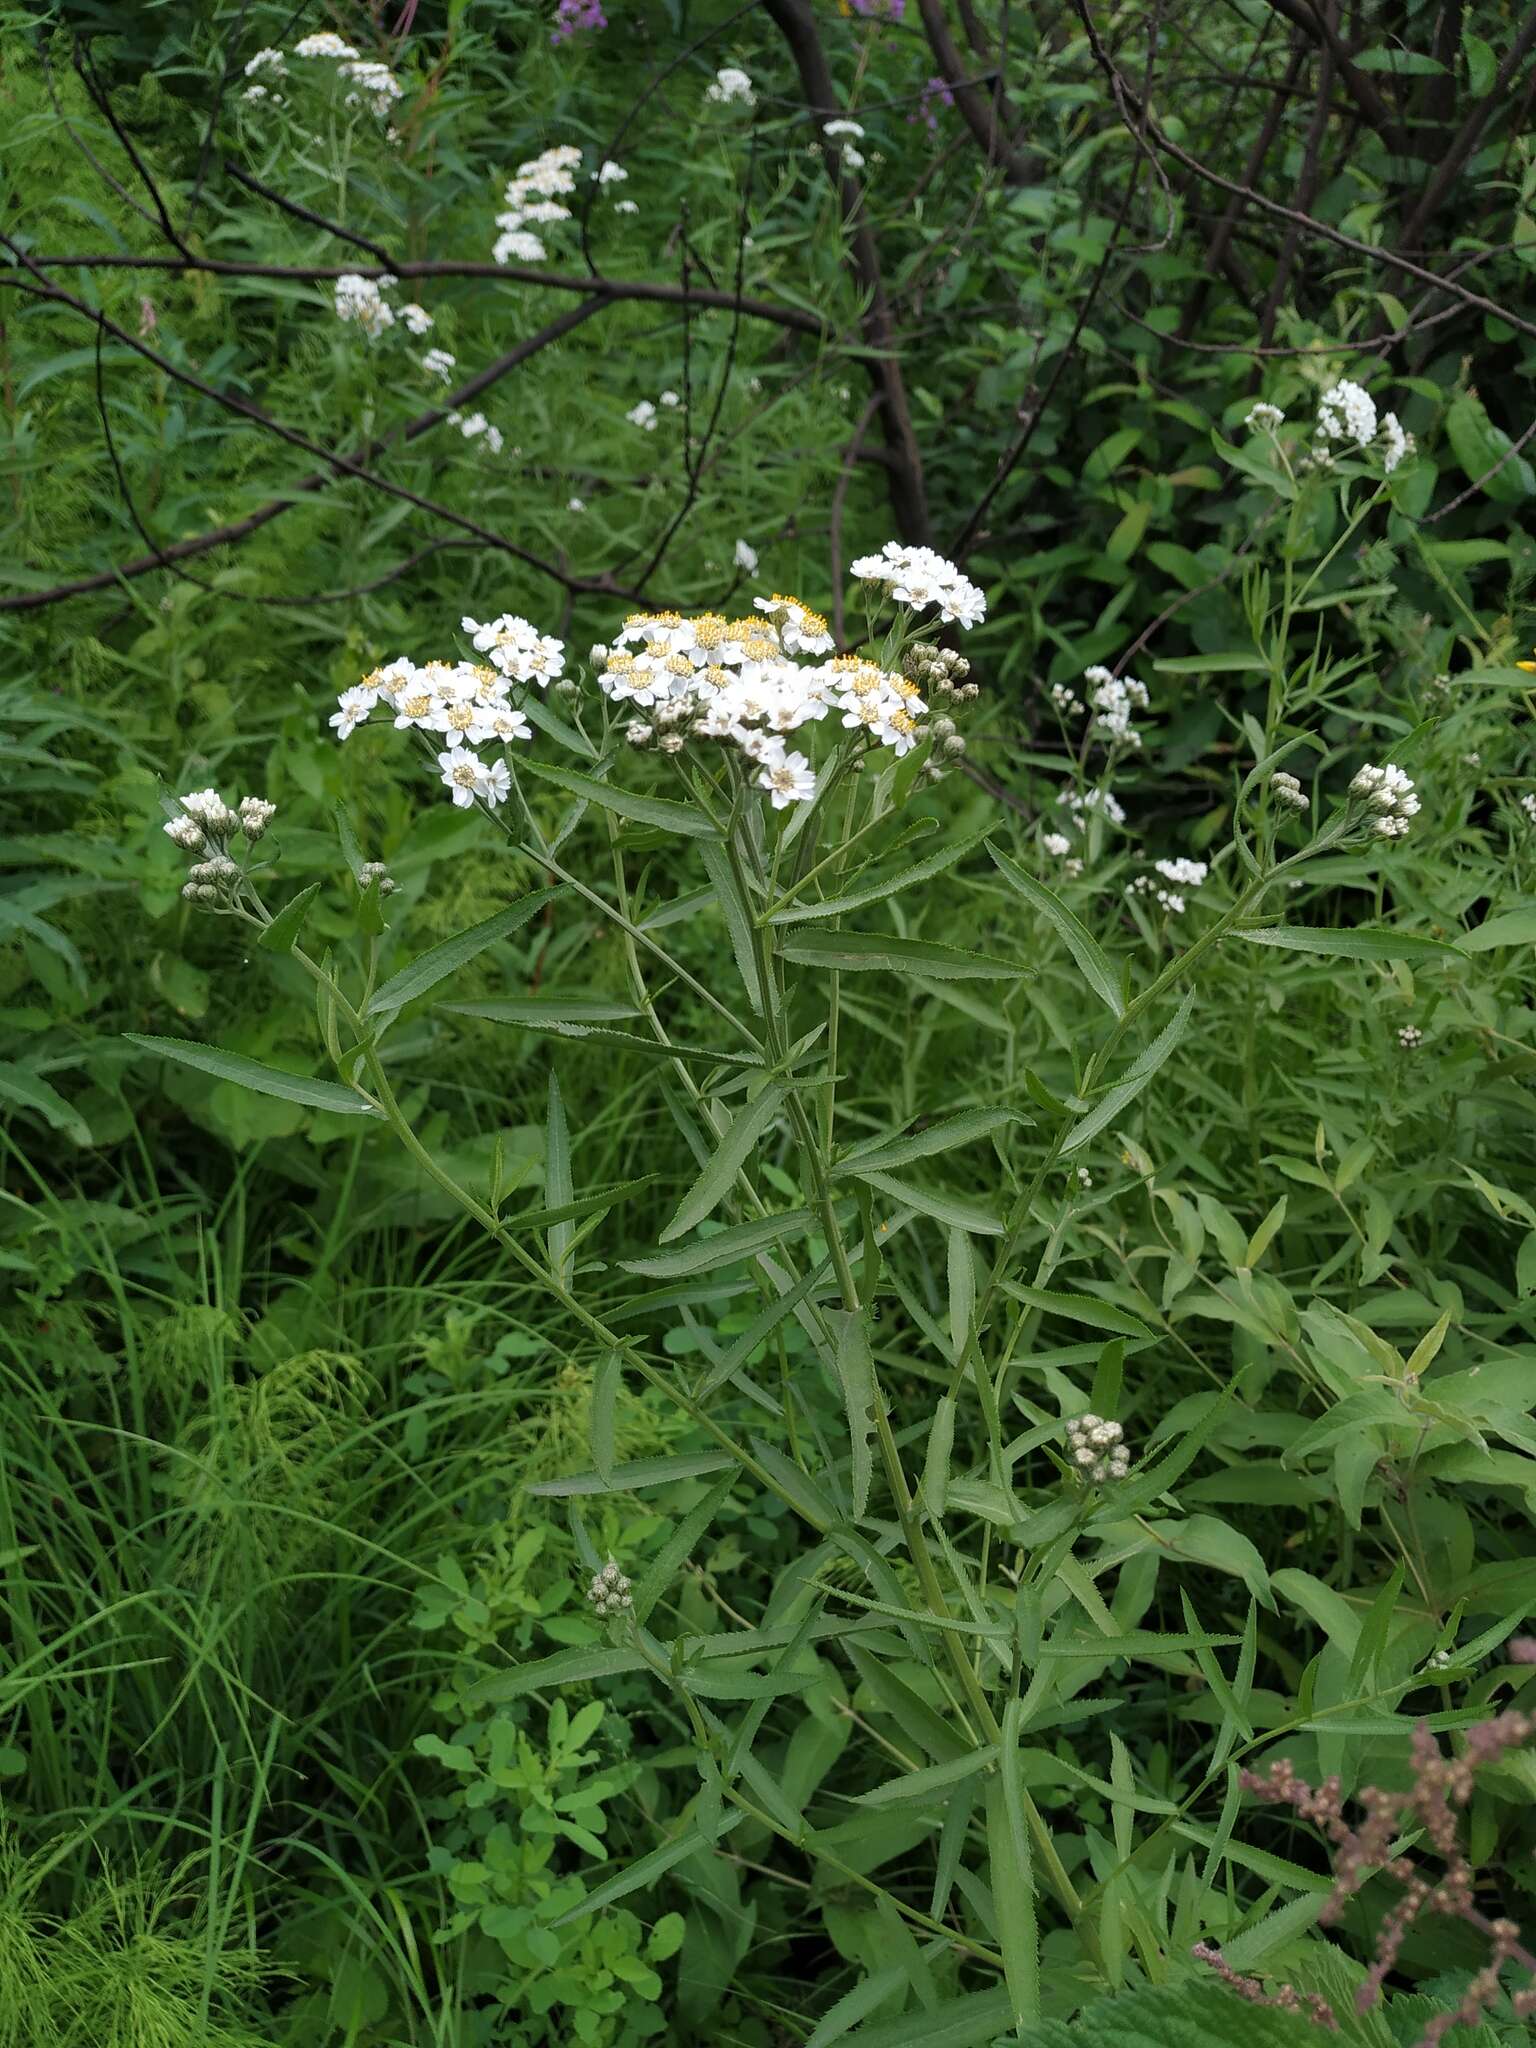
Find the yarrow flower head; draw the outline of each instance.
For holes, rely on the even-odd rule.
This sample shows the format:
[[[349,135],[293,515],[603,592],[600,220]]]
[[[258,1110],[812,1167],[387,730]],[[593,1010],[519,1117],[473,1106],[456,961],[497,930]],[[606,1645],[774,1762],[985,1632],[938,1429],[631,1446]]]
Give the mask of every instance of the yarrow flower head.
[[[356,322],[372,341],[395,325],[395,310],[383,299],[383,292],[397,281],[387,275],[376,280],[349,273],[336,278],[334,289],[335,317],[345,322]]]
[[[1183,914],[1187,906],[1185,892],[1197,890],[1207,879],[1209,871],[1207,863],[1181,858],[1156,860],[1153,873],[1140,875],[1128,885],[1127,895],[1148,895],[1171,915]]]
[[[1268,402],[1260,401],[1253,405],[1243,423],[1252,430],[1272,432],[1284,423],[1285,415],[1282,409]]]
[[[1123,1480],[1129,1472],[1129,1454],[1123,1440],[1123,1427],[1116,1421],[1103,1419],[1089,1411],[1067,1422],[1067,1441],[1073,1464],[1083,1479],[1097,1485]]]
[[[738,104],[750,107],[755,104],[755,94],[750,76],[739,67],[727,66],[718,70],[705,95],[708,101],[718,104]]]
[[[929,548],[887,541],[880,554],[858,558],[851,564],[851,573],[856,580],[884,584],[892,601],[915,610],[937,607],[941,620],[968,628],[984,620],[986,608],[984,594],[953,565]]]
[[[449,381],[450,374],[456,364],[456,358],[447,351],[437,347],[433,347],[424,352],[421,358],[421,367],[429,375],[442,381]]]
[[[319,31],[306,36],[295,45],[293,55],[302,58],[328,58],[336,60],[356,59],[359,53],[333,31]]]
[[[621,1571],[616,1561],[611,1558],[593,1577],[588,1586],[586,1596],[599,1618],[616,1618],[633,1610],[631,1582]]]
[[[1417,1026],[1407,1025],[1399,1028],[1397,1035],[1400,1046],[1405,1051],[1417,1050],[1423,1044],[1424,1034]]]
[[[1368,764],[1360,769],[1349,785],[1349,794],[1364,803],[1370,816],[1371,828],[1374,836],[1389,838],[1404,836],[1421,806],[1414,784],[1404,771],[1392,764],[1381,766]]]
[[[1141,735],[1132,722],[1132,711],[1147,708],[1149,700],[1146,684],[1131,676],[1117,677],[1107,667],[1095,664],[1084,671],[1084,681],[1091,686],[1089,701],[1095,713],[1091,730],[1110,744],[1138,749],[1141,745]]]
[[[1324,393],[1319,401],[1317,426],[1320,435],[1331,441],[1351,441],[1360,448],[1366,447],[1375,437],[1378,427],[1378,417],[1375,403],[1361,385],[1350,380],[1343,380]]]
[[[642,399],[626,413],[625,418],[629,423],[646,431],[655,431],[658,420],[657,408],[653,401]]]

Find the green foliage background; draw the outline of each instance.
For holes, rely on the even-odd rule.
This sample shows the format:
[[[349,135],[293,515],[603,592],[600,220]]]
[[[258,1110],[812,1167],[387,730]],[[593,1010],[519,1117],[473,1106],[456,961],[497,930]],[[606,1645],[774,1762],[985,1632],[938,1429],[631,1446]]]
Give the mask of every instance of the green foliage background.
[[[1535,473],[1512,439],[1531,415],[1531,103],[1523,17],[1499,4],[1394,9],[1347,25],[1351,64],[1320,78],[1318,51],[1261,0],[1097,23],[1163,136],[1217,174],[1306,217],[1244,204],[1136,137],[1071,9],[955,9],[949,29],[1013,126],[990,166],[958,110],[920,96],[938,65],[910,7],[900,20],[809,9],[842,102],[867,128],[860,218],[875,236],[894,334],[873,346],[862,277],[779,15],[769,7],[615,5],[609,27],[553,45],[545,10],[425,4],[392,47],[393,15],[214,4],[4,10],[5,225],[0,279],[0,2048],[992,2041],[1011,2032],[994,1981],[939,1941],[921,1943],[868,1878],[925,1912],[935,1817],[880,1792],[912,1703],[848,1657],[763,1719],[756,1758],[853,1873],[839,1883],[752,1822],[606,1907],[554,1924],[677,1832],[698,1785],[689,1727],[643,1672],[559,1689],[517,1676],[605,1640],[580,1593],[584,1568],[669,1561],[658,1622],[705,1637],[757,1622],[810,1570],[788,1515],[703,1470],[658,1485],[532,1492],[591,1466],[595,1357],[382,1136],[143,1057],[123,1037],[188,1036],[308,1073],[308,986],[289,963],[190,913],[158,798],[209,782],[278,803],[282,882],[322,884],[311,934],[343,944],[354,923],[334,807],[398,880],[396,963],[543,878],[506,859],[479,817],[434,802],[381,731],[336,748],[324,725],[336,691],[393,654],[453,649],[462,614],[526,613],[581,651],[650,603],[736,606],[778,587],[830,604],[835,570],[894,531],[901,482],[871,401],[899,365],[933,538],[988,590],[987,623],[965,638],[983,698],[969,762],[911,808],[951,842],[988,831],[1054,885],[1040,844],[1072,762],[1048,709],[1051,685],[1124,659],[1154,689],[1145,748],[1116,783],[1130,828],[1097,833],[1063,896],[1115,953],[1152,972],[1209,917],[1149,923],[1123,890],[1145,858],[1224,845],[1263,719],[1283,511],[1263,446],[1241,424],[1260,396],[1305,421],[1341,375],[1367,381],[1420,452],[1367,530],[1347,536],[1340,493],[1305,495],[1309,563],[1343,543],[1285,657],[1304,673],[1312,772],[1401,750],[1426,800],[1410,839],[1310,868],[1289,916],[1325,928],[1389,924],[1460,949],[1345,959],[1224,945],[1208,962],[1188,1038],[1124,1120],[1085,1153],[1092,1187],[1053,1186],[1030,1243],[1050,1282],[1019,1297],[1023,1436],[1121,1372],[1127,1434],[1148,1454],[1194,1445],[1140,1536],[1109,1535],[1068,1593],[1099,1633],[1217,1633],[1233,1646],[1082,1657],[1030,1756],[1030,1788],[1112,1931],[1107,1982],[1088,1982],[1047,1926],[1043,2042],[1302,2038],[1195,1982],[1189,1946],[1220,1939],[1238,1964],[1349,2005],[1390,1896],[1368,1887],[1330,1944],[1312,1932],[1327,1860],[1315,1836],[1227,1795],[1226,1764],[1275,1738],[1306,1775],[1399,1782],[1412,1719],[1449,1736],[1521,1682],[1501,1646],[1535,1606],[1534,832],[1526,683]],[[373,346],[332,314],[327,280],[186,269],[89,89],[96,75],[143,168],[200,259],[303,269],[367,259],[292,206],[384,245],[397,261],[486,260],[501,188],[522,158],[572,140],[631,175],[593,208],[601,273],[729,298],[739,291],[799,324],[627,297],[598,311],[477,402],[505,436],[500,456],[440,425],[374,462],[433,511],[344,476],[233,544],[42,603],[56,589],[244,519],[440,397],[398,331]],[[557,1200],[546,1179],[552,1068],[569,1125],[578,1189],[658,1176],[582,1241],[590,1296],[690,1374],[750,1324],[730,1276],[635,1304],[616,1262],[646,1249],[695,1172],[650,1064],[423,1008],[393,1042],[400,1087],[427,1146],[483,1178],[498,1141],[521,1198]],[[1036,915],[983,856],[889,908],[890,927],[1030,969],[1001,985],[860,976],[844,1007],[845,1101],[871,1136],[920,1118],[1073,1095],[1092,1001],[1049,920]],[[876,1356],[903,1435],[920,1455],[947,1369],[943,1229],[918,1225],[892,1251]],[[574,984],[623,995],[612,927],[566,899],[454,984],[457,999]],[[286,106],[240,97],[245,58],[329,23],[397,66],[400,140],[313,75]],[[494,275],[411,281],[466,376],[581,301]],[[1466,1829],[1484,1898],[1536,1924],[1529,1756],[1488,1770]],[[1392,2001],[1345,2038],[1413,2041],[1481,1952],[1464,1928],[1426,1926],[1405,1947]],[[1032,1449],[1001,1509],[971,1469],[962,1414],[950,1501],[999,1556],[1049,1538],[1063,1483]],[[841,1398],[782,1329],[753,1364],[836,1487]],[[625,1389],[610,1420],[619,1463],[702,1456],[705,1440],[652,1398]],[[946,1159],[945,1192],[983,1205],[1027,1164],[1027,1137]],[[704,98],[713,71],[741,63],[759,94],[749,114]],[[708,978],[723,931],[711,908],[673,935]],[[657,855],[650,899],[699,886],[681,855]],[[549,230],[550,269],[580,280],[581,236]],[[69,265],[77,253],[167,260],[166,270]],[[288,437],[201,394],[189,375],[278,421]],[[625,415],[674,390],[653,433]]]

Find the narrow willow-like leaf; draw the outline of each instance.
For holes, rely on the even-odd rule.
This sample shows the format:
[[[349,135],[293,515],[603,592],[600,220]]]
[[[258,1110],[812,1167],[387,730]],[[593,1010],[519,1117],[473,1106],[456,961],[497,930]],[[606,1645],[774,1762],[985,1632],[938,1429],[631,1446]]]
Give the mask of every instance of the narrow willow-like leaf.
[[[624,1270],[648,1278],[674,1278],[721,1269],[786,1238],[803,1234],[815,1221],[809,1210],[797,1209],[724,1229],[695,1243],[639,1259],[620,1262]]]
[[[280,953],[291,952],[321,885],[316,881],[293,897],[258,935],[256,943],[262,949]]]
[[[329,1113],[381,1117],[383,1112],[352,1090],[336,1083],[291,1074],[240,1055],[188,1041],[128,1033],[128,1040],[148,1052],[261,1093]]]
[[[1075,1322],[1116,1334],[1150,1341],[1154,1334],[1130,1312],[1092,1296],[1054,1291],[1005,1281],[1002,1285],[1008,1294],[1026,1305]]]
[[[1293,926],[1235,928],[1233,935],[1250,943],[1320,956],[1373,960],[1425,961],[1457,957],[1458,947],[1417,934],[1369,927],[1332,928]]]
[[[770,1300],[721,1357],[714,1362],[694,1392],[694,1402],[701,1402],[744,1366],[757,1346],[825,1280],[832,1266],[832,1256],[829,1252],[825,1258],[807,1272],[792,1286]]]
[[[370,1017],[396,1011],[468,963],[493,944],[524,926],[538,911],[562,892],[552,887],[529,894],[480,923],[434,947],[394,974],[374,992],[365,1009]]]
[[[540,996],[505,998],[439,1005],[441,1009],[452,1013],[536,1028],[621,1022],[633,1019],[643,1014],[634,1004],[608,999],[551,993]]]
[[[0,1101],[18,1104],[39,1114],[51,1128],[65,1132],[77,1145],[88,1146],[91,1142],[91,1133],[85,1121],[67,1100],[48,1082],[32,1070],[16,1062],[0,1061]]]
[[[971,1753],[888,1780],[867,1793],[856,1795],[860,1804],[876,1807],[927,1800],[986,1769],[1000,1753],[995,1745],[987,1745]]]
[[[548,1658],[534,1660],[476,1682],[463,1694],[467,1703],[476,1706],[504,1703],[546,1687],[554,1691],[573,1684],[619,1676],[643,1668],[645,1660],[637,1651],[596,1646],[568,1649]]]
[[[951,1396],[942,1396],[936,1404],[927,1442],[922,1490],[924,1505],[935,1519],[942,1519],[946,1511],[949,1478],[956,1414],[956,1402]]]
[[[614,1465],[617,1401],[621,1386],[621,1361],[618,1352],[609,1352],[600,1360],[594,1375],[589,1418],[589,1440],[593,1464],[599,1476],[611,1483]]]
[[[627,1492],[713,1474],[737,1463],[728,1452],[707,1452],[656,1457],[613,1466],[607,1475],[595,1471],[534,1483],[526,1488],[530,1494],[551,1499]]]
[[[580,1902],[547,1924],[555,1929],[587,1917],[634,1891],[649,1885],[696,1851],[715,1845],[747,1817],[743,1812],[734,1811],[720,1818],[710,1829],[692,1825],[671,1841],[627,1864],[623,1871],[589,1891]]]
[[[986,1812],[989,1871],[997,1933],[1014,2020],[1021,2031],[1036,2026],[1040,2017],[1040,1977],[1039,1938],[1031,1847],[1020,1759],[1021,1700],[1011,1698],[1004,1709],[997,1774],[987,1789]]]
[[[855,1174],[871,1170],[888,1171],[981,1139],[1009,1123],[1028,1124],[1031,1120],[1014,1111],[978,1108],[957,1113],[916,1133],[867,1141],[852,1149],[831,1168],[834,1175]]]
[[[571,1202],[574,1197],[568,1126],[557,1078],[552,1069],[548,1077],[548,1102],[546,1122],[545,1190],[553,1205],[559,1208]],[[558,1275],[567,1262],[575,1226],[569,1220],[550,1225],[547,1242],[550,1264]]]
[[[935,942],[890,935],[809,930],[794,933],[782,943],[782,956],[793,963],[843,972],[882,971],[905,975],[920,975],[938,979],[1020,979],[1027,973],[1022,966]]]
[[[845,1171],[868,1183],[893,1202],[955,1228],[984,1235],[999,1235],[1004,1230],[1001,1220],[979,1206],[944,1192],[923,1188],[883,1173],[863,1171],[850,1163],[845,1165]]]
[[[947,1265],[950,1350],[951,1363],[958,1364],[964,1355],[969,1339],[975,1300],[975,1266],[967,1232],[958,1226],[952,1226],[949,1232]]]
[[[643,1628],[657,1603],[712,1523],[735,1483],[735,1465],[714,1483],[704,1498],[678,1523],[633,1588],[634,1617]]]
[[[854,1520],[862,1519],[867,1509],[873,1466],[871,1443],[876,1395],[873,1359],[863,1315],[858,1312],[833,1312],[839,1330],[834,1365],[843,1395],[850,1437],[852,1508]]]
[[[1078,1150],[1115,1119],[1142,1090],[1171,1055],[1184,1035],[1194,1004],[1194,991],[1189,992],[1171,1021],[1131,1067],[1122,1081],[1108,1091],[1069,1133],[1061,1148],[1064,1155]]]
[[[1120,978],[1096,939],[1075,915],[1052,891],[1029,874],[997,846],[989,843],[988,852],[1002,874],[1036,911],[1046,918],[1061,938],[1092,989],[1117,1019],[1125,1015]]]
[[[570,1041],[582,1041],[645,1057],[711,1067],[758,1067],[764,1064],[758,1055],[668,1041],[619,1030],[609,1025],[555,1017],[538,1017],[519,1014],[526,1006],[516,1001],[491,1000],[436,1004],[441,1013],[472,1017],[491,1022],[503,1022]]]
[[[701,861],[710,879],[717,903],[725,922],[738,972],[753,1012],[761,1016],[763,1009],[761,978],[750,908],[743,898],[739,882],[724,845],[715,840],[703,844],[700,850]]]
[[[717,828],[694,806],[613,787],[588,775],[521,755],[518,764],[520,771],[527,772],[613,814],[689,838],[718,839]]]
[[[844,2038],[850,2048],[982,2048],[1009,2031],[1012,2011],[1009,1994],[1003,1990],[988,1990],[947,1998],[938,2012],[918,2011],[860,2028]]]
[[[762,1139],[778,1113],[786,1091],[779,1085],[764,1086],[755,1101],[745,1106],[735,1115],[714,1153],[658,1237],[662,1245],[676,1240],[710,1216],[731,1190],[738,1172]]]
[[[812,903],[798,903],[774,913],[763,922],[777,926],[806,922],[865,908],[946,871],[970,853],[985,837],[985,832],[980,832],[955,843],[917,863],[903,866],[876,878],[842,895]]]

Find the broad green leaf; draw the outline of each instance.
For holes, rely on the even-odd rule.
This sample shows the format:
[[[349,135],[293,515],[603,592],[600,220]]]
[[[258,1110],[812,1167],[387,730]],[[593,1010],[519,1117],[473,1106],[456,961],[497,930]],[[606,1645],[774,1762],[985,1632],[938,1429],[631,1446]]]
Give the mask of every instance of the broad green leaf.
[[[718,1143],[714,1153],[660,1234],[659,1242],[665,1244],[676,1240],[705,1220],[728,1195],[745,1161],[752,1155],[777,1115],[787,1091],[780,1085],[764,1086],[755,1101],[739,1110]]]
[[[1536,944],[1536,906],[1505,912],[1488,919],[1471,931],[1461,935],[1458,941],[1459,949],[1465,953],[1480,953],[1498,947]]]
[[[983,1235],[1001,1235],[1003,1228],[1001,1220],[976,1205],[944,1192],[922,1188],[883,1173],[867,1171],[845,1161],[844,1171],[873,1187],[894,1203],[926,1215],[955,1228]]]
[[[694,1243],[670,1251],[620,1263],[624,1270],[648,1278],[673,1278],[721,1269],[786,1238],[803,1234],[816,1221],[808,1210],[796,1209],[721,1230]]]
[[[882,971],[944,979],[1019,979],[1027,972],[1022,966],[930,941],[877,934],[809,931],[795,933],[782,944],[783,957],[796,964],[846,972]]]
[[[1197,1981],[1155,1986],[1140,1985],[1114,1997],[1093,2002],[1071,2022],[1047,2020],[1029,2032],[1027,2048],[1313,2048],[1324,2037],[1317,2025],[1302,2015],[1242,2001],[1219,1983]]]
[[[188,1041],[129,1033],[123,1036],[146,1051],[260,1093],[329,1113],[381,1117],[383,1112],[351,1089],[339,1084],[288,1073],[247,1057]]]
[[[876,1394],[873,1359],[863,1312],[827,1311],[838,1332],[834,1366],[843,1395],[851,1448],[852,1513],[855,1521],[862,1519],[867,1508],[873,1469],[871,1442]]]
[[[832,1168],[833,1175],[860,1174],[873,1170],[883,1172],[974,1142],[1011,1123],[1026,1124],[1032,1121],[1016,1112],[998,1109],[965,1110],[909,1135],[872,1139],[850,1149]]]
[[[845,894],[811,903],[797,903],[774,913],[763,922],[776,926],[795,924],[863,909],[946,871],[974,850],[984,839],[986,833],[979,832],[946,847],[924,860],[898,868],[857,887]]]
[[[1118,1117],[1123,1109],[1138,1095],[1175,1050],[1187,1028],[1195,997],[1191,989],[1168,1025],[1133,1064],[1122,1081],[1108,1091],[1069,1133],[1061,1148],[1063,1155],[1078,1150]]]
[[[291,952],[321,885],[316,881],[294,896],[259,934],[255,943],[262,949],[282,953]]]
[[[364,1012],[371,1017],[398,1011],[404,1004],[421,995],[501,939],[521,928],[545,905],[562,893],[557,887],[531,893],[482,922],[432,948],[389,978],[371,997]]]
[[[718,830],[702,812],[691,805],[616,788],[592,777],[527,756],[519,756],[519,768],[613,814],[689,838],[718,839]]]
[[[999,848],[989,843],[988,851],[1002,874],[1036,911],[1048,920],[1068,949],[1090,987],[1117,1019],[1124,1015],[1121,979],[1095,938],[1069,908],[1056,895]]]
[[[1330,929],[1318,927],[1282,927],[1236,928],[1232,935],[1250,943],[1325,957],[1413,961],[1455,957],[1458,948],[1417,934],[1367,927]]]
[[[1008,1294],[1029,1306],[1072,1321],[1117,1334],[1150,1341],[1154,1334],[1130,1312],[1092,1296],[1062,1293],[1006,1281],[1002,1284]]]
[[[529,1484],[527,1493],[548,1499],[630,1492],[711,1474],[733,1467],[736,1461],[727,1452],[709,1452],[655,1457],[612,1466],[607,1475],[595,1471]]]
[[[1481,399],[1472,391],[1462,391],[1451,402],[1444,415],[1445,433],[1468,481],[1481,487],[1488,497],[1505,504],[1517,504],[1536,494],[1536,473],[1525,457],[1515,451],[1510,435],[1491,421]]]
[[[577,1904],[547,1923],[552,1928],[558,1928],[587,1917],[634,1891],[649,1885],[690,1855],[716,1844],[748,1816],[735,1810],[707,1828],[691,1824],[678,1837],[626,1864],[620,1873],[595,1887]]]
[[[0,1103],[12,1103],[35,1112],[52,1128],[64,1132],[76,1145],[87,1146],[91,1144],[91,1133],[85,1121],[73,1107],[52,1085],[31,1069],[13,1061],[0,1062]]]

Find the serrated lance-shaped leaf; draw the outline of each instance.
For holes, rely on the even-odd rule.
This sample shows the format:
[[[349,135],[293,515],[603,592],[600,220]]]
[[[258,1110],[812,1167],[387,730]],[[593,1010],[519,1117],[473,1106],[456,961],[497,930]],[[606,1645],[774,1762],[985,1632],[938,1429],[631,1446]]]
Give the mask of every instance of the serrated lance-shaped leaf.
[[[1088,983],[1117,1019],[1125,1015],[1120,979],[1104,951],[1084,924],[1051,890],[1031,876],[1021,866],[998,847],[989,843],[988,852],[1001,873],[1037,912],[1045,917],[1062,939]]]
[[[493,944],[525,925],[533,915],[562,892],[556,887],[529,894],[480,923],[432,948],[392,976],[375,991],[365,1009],[368,1016],[393,1013],[458,970]]]
[[[1115,1119],[1142,1090],[1171,1055],[1184,1035],[1194,1005],[1194,994],[1192,990],[1185,998],[1172,1020],[1136,1060],[1123,1079],[1098,1100],[1095,1105],[1071,1130],[1061,1148],[1064,1155],[1079,1149]]]
[[[328,1113],[382,1117],[383,1112],[351,1089],[339,1084],[289,1073],[247,1057],[188,1041],[128,1033],[127,1039],[148,1052],[252,1090]]]
[[[874,1171],[887,1172],[921,1158],[932,1156],[981,1139],[1009,1123],[1026,1124],[1032,1121],[1016,1112],[992,1108],[978,1108],[957,1113],[916,1133],[866,1141],[848,1152],[832,1167],[833,1176]]]
[[[883,1173],[861,1170],[854,1164],[847,1164],[846,1172],[873,1187],[894,1203],[928,1216],[949,1226],[982,1235],[1000,1235],[1003,1229],[1002,1221],[979,1206],[941,1191],[927,1189]]]
[[[91,1134],[85,1121],[67,1100],[36,1072],[16,1062],[0,1062],[0,1104],[11,1103],[30,1110],[41,1116],[51,1128],[65,1132],[76,1145],[87,1146],[91,1143]]]
[[[888,872],[842,895],[812,903],[795,904],[772,913],[764,922],[776,926],[807,922],[865,908],[946,871],[972,851],[986,837],[983,831],[948,846],[924,860]]]
[[[666,1455],[612,1466],[606,1475],[595,1471],[535,1483],[526,1487],[529,1494],[552,1499],[626,1492],[712,1474],[735,1466],[736,1460],[727,1452]]]
[[[591,1890],[579,1903],[547,1924],[555,1929],[587,1917],[662,1876],[676,1864],[697,1851],[714,1845],[748,1816],[737,1811],[725,1815],[709,1828],[691,1825],[673,1840],[629,1863],[623,1871]]]
[[[1150,1341],[1154,1334],[1130,1312],[1092,1296],[1054,1291],[1006,1281],[1002,1284],[1007,1293],[1027,1306],[1091,1327],[1126,1336]]]
[[[750,1256],[785,1238],[802,1234],[816,1222],[809,1210],[797,1209],[724,1229],[695,1243],[635,1260],[619,1262],[624,1270],[646,1278],[674,1278],[715,1270]]]
[[[321,885],[316,881],[298,893],[281,909],[258,935],[256,942],[261,949],[282,953],[291,952]]]
[[[1250,943],[1319,956],[1368,960],[1396,959],[1406,961],[1457,958],[1457,947],[1417,934],[1372,927],[1331,928],[1294,926],[1236,928],[1233,935]]]
[[[864,1318],[859,1311],[826,1311],[837,1330],[835,1371],[842,1390],[850,1437],[852,1512],[856,1522],[866,1513],[873,1469],[871,1443],[876,1395],[873,1359]]]
[[[793,933],[782,944],[782,957],[796,964],[846,972],[880,971],[942,979],[1021,979],[1027,972],[1022,966],[935,942],[881,934],[809,930]]]
[[[703,813],[691,805],[617,788],[578,772],[529,758],[519,758],[519,768],[613,814],[690,838],[717,839],[720,833]]]
[[[1013,2030],[1013,2013],[1007,1991],[994,1990],[947,1998],[937,2012],[918,2011],[863,2027],[843,2037],[848,2048],[981,2048]],[[1070,2048],[1086,2048],[1086,2041],[1074,2035]],[[1031,2035],[1030,2048],[1038,2037]]]
[[[734,1117],[706,1165],[662,1231],[658,1241],[664,1245],[677,1239],[709,1217],[729,1192],[741,1167],[770,1127],[784,1099],[785,1089],[777,1084],[764,1087],[754,1101],[744,1106]]]
[[[547,1658],[533,1660],[476,1682],[464,1694],[467,1703],[478,1706],[504,1703],[546,1687],[557,1691],[571,1684],[623,1675],[644,1667],[645,1660],[637,1651],[601,1646],[585,1646],[569,1649]]]
[[[1248,2002],[1216,1983],[1189,1982],[1151,1987],[1145,1985],[1090,2005],[1070,2023],[1052,2020],[1039,2023],[1029,2034],[1029,2048],[1138,2048],[1231,2048],[1240,2041],[1242,2048],[1315,2048],[1322,2036],[1314,2023],[1298,2015]]]
[[[932,1799],[985,1769],[997,1758],[997,1745],[987,1745],[969,1754],[916,1770],[886,1781],[869,1792],[856,1796],[858,1803],[868,1806],[885,1806]]]

